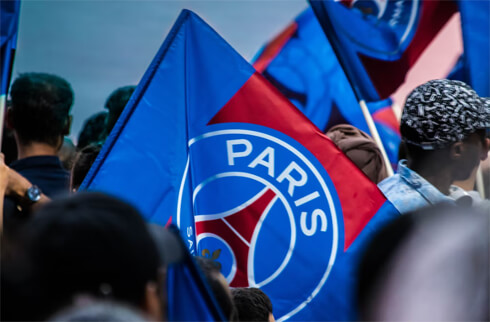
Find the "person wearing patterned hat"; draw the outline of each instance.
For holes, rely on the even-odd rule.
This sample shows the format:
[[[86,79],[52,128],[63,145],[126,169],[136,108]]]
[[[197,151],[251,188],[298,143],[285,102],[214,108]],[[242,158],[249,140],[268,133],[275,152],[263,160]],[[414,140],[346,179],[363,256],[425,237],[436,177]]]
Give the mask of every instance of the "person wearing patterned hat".
[[[449,188],[454,181],[467,179],[473,170],[482,160],[486,159],[490,144],[486,137],[490,128],[490,99],[481,97],[470,87],[465,83],[458,81],[442,79],[443,80],[432,80],[415,88],[407,97],[402,115],[400,129],[402,140],[407,153],[407,160],[400,160],[397,174],[382,181],[378,185],[381,190],[401,214],[439,203],[454,203],[454,199],[449,197]]]

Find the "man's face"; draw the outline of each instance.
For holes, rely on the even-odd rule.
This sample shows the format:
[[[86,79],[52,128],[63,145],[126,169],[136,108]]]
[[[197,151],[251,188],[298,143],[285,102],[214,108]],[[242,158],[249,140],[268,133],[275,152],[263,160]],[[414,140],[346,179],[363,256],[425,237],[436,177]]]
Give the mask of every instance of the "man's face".
[[[467,137],[463,142],[462,149],[462,154],[459,162],[458,163],[458,171],[457,180],[464,180],[468,178],[473,170],[479,166],[480,162],[487,158],[490,145],[490,139],[487,139],[484,134],[484,131],[480,130]]]

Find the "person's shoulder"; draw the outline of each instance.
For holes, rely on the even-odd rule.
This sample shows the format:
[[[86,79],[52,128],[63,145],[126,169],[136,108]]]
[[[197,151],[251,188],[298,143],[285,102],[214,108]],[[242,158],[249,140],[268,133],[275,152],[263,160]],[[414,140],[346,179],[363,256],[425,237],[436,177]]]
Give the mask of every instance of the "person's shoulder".
[[[400,175],[401,174],[395,174],[391,176],[386,178],[380,182],[378,184],[378,188],[385,194],[389,192],[403,188],[406,186]]]

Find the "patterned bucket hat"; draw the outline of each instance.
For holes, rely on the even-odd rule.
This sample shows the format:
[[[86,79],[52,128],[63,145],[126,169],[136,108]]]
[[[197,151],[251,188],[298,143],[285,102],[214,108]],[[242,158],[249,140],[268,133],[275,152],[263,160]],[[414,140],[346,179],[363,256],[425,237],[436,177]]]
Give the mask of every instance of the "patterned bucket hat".
[[[443,79],[430,81],[414,89],[407,98],[401,118],[401,132],[404,142],[418,146],[426,150],[432,150],[446,147],[453,143],[463,140],[479,129],[490,129],[490,99],[481,97],[468,85],[460,81]]]

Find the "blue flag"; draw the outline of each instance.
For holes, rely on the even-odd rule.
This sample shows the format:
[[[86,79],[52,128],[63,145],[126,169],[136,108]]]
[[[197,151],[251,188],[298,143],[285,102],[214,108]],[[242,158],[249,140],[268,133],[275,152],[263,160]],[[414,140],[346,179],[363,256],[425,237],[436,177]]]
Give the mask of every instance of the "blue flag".
[[[462,80],[468,83],[481,96],[487,97],[490,96],[490,16],[490,1],[471,1],[459,0],[458,5],[461,17],[461,22],[464,46]]]
[[[254,67],[260,72],[276,87],[317,126],[324,131],[335,125],[344,123],[352,125],[369,134],[369,129],[354,92],[332,48],[311,8],[307,8],[280,34],[262,48],[254,60]],[[369,108],[391,163],[396,165],[400,140],[398,121],[391,108],[392,100],[388,98],[384,100],[368,103]]]
[[[20,10],[20,0],[15,0],[11,1],[0,1],[0,33],[1,67],[1,82],[0,95],[6,95],[8,91],[11,75],[14,56],[17,40],[17,33]]]
[[[412,67],[425,49],[457,10],[456,2],[441,0],[378,1],[372,0],[361,1],[347,0],[340,1],[328,0],[315,0],[310,3],[325,33],[337,55],[352,85],[358,99],[362,99],[368,102],[378,101],[387,98],[394,93],[404,81],[407,73]]]
[[[175,226],[170,226],[168,231],[176,237],[181,254],[179,262],[169,263],[167,270],[167,321],[226,321],[227,319],[223,315],[210,289],[206,283],[204,277],[199,270],[196,264],[188,251]],[[177,249],[170,249],[167,251],[177,252]]]
[[[190,252],[204,256],[208,254],[221,263],[222,272],[232,287],[258,286],[272,299],[276,320],[330,320],[351,319],[355,317],[353,290],[355,280],[354,267],[364,242],[380,224],[399,214],[375,185],[308,119],[201,19],[190,11],[184,10],[155,57],[117,123],[81,187],[109,192],[127,200],[138,208],[149,221],[162,225],[170,221],[177,224]]]

